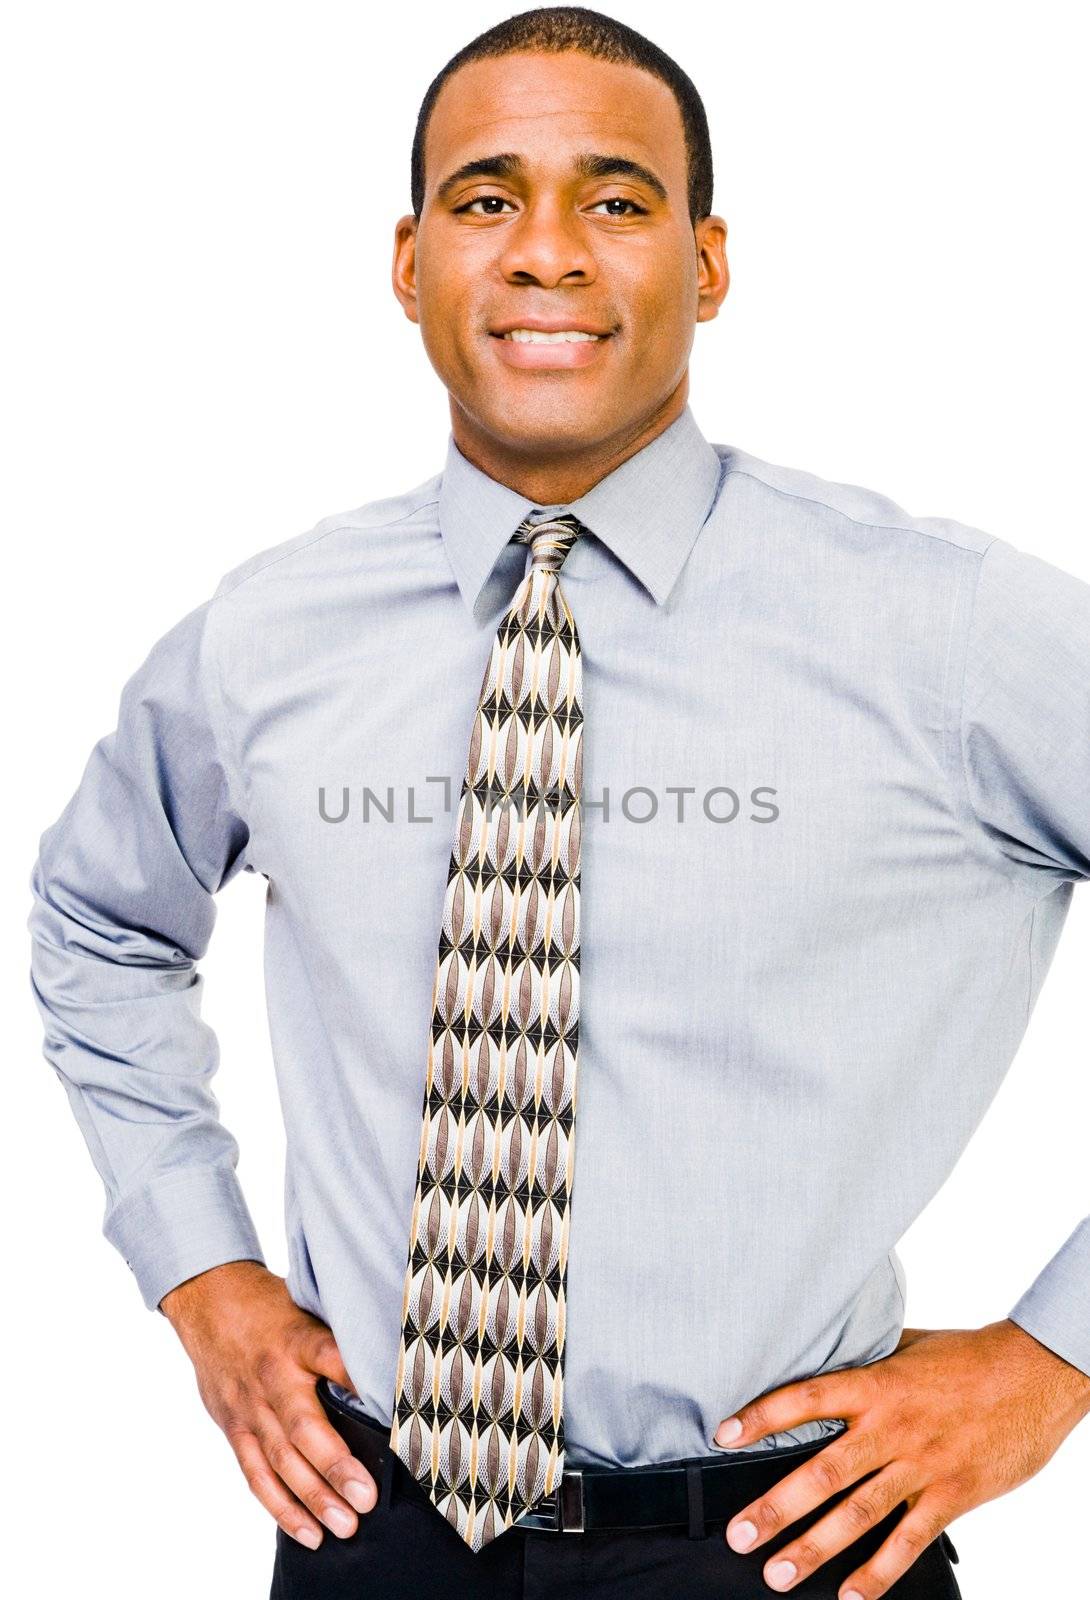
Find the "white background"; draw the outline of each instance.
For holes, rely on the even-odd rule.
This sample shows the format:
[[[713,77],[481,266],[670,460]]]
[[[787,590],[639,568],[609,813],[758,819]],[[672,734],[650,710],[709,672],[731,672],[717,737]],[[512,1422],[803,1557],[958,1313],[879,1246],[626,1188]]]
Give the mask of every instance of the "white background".
[[[102,1191],[57,1079],[42,1058],[24,923],[38,838],[72,793],[94,741],[114,726],[120,687],[162,632],[209,595],[228,567],[340,510],[413,486],[443,465],[447,400],[389,286],[394,220],[410,209],[409,153],[418,105],[435,72],[471,37],[509,13],[480,5],[365,8],[361,5],[36,3],[5,24],[0,105],[4,149],[3,503],[9,746],[4,862],[6,1274],[4,1445],[17,1503],[6,1503],[9,1558],[34,1562],[27,1594],[83,1593],[89,1574],[117,1597],[267,1596],[275,1529],[200,1401],[187,1357],[166,1320],[145,1310],[126,1266],[101,1237]],[[682,0],[669,6],[618,3],[612,13],[651,36],[691,74],[708,107],[733,283],[719,319],[697,328],[690,399],[705,435],[770,459],[883,491],[913,513],[957,516],[1090,580],[1086,509],[1088,306],[1085,59],[1073,7],[954,4],[736,4],[707,9]],[[903,1242],[910,1325],[974,1327],[1003,1316],[1088,1207],[1086,980],[1090,963],[1090,895],[1080,889],[1044,992],[1005,1087],[956,1170]],[[281,1211],[282,1137],[261,990],[262,883],[246,875],[225,891],[207,962],[205,1015],[221,1036],[221,1113],[243,1147],[239,1171],[273,1270],[286,1270]],[[1031,1480],[952,1525],[965,1600],[1080,1592],[1090,1421]]]

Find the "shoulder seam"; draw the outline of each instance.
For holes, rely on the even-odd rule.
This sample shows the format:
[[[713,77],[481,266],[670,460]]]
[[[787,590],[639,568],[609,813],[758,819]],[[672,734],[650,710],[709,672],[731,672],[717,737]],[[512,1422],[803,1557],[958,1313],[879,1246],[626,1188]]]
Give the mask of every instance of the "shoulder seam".
[[[200,658],[207,675],[209,692],[207,698],[209,723],[231,801],[236,813],[246,825],[251,834],[244,852],[245,861],[249,861],[252,841],[252,800],[246,778],[229,736],[214,618],[216,609],[213,597],[207,604],[201,639]]]
[[[1039,898],[1024,880],[1019,870],[998,848],[989,836],[973,804],[966,760],[964,735],[965,694],[977,601],[981,580],[983,559],[994,544],[1006,542],[998,536],[993,536],[980,554],[982,560],[978,564],[964,632],[964,643],[956,726],[959,784],[965,811],[972,822],[981,847],[1013,890],[1035,901]]]
[[[856,517],[823,499],[785,488],[769,482],[758,474],[742,467],[729,467],[723,477],[734,475],[749,477],[772,492],[807,503],[819,505],[859,526],[870,527],[880,531],[892,531],[917,534],[937,540],[979,558],[983,556],[984,551],[974,551],[967,546],[932,530],[915,527],[882,523]]]
[[[305,551],[336,533],[355,527],[366,528],[394,526],[439,501],[435,498],[419,502],[401,516],[369,523],[355,524],[346,519],[337,520],[333,526],[314,532],[313,536],[278,556],[271,556],[269,560],[245,575],[227,589],[219,589],[212,599],[217,600],[227,598],[246,583],[263,574],[279,563]]]

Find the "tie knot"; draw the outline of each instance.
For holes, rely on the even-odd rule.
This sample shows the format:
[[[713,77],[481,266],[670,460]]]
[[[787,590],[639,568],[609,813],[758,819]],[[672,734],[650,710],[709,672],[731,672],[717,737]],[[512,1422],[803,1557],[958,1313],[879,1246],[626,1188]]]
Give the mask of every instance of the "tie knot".
[[[532,553],[531,566],[555,572],[559,571],[567,555],[581,533],[589,530],[570,512],[536,521],[527,518],[520,524],[511,541],[530,545]]]

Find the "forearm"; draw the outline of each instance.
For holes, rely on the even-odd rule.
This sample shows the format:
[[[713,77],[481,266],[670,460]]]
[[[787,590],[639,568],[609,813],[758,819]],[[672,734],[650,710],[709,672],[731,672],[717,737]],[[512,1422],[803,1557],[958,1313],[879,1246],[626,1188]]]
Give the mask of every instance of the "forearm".
[[[131,1266],[149,1310],[183,1280],[234,1259],[264,1259],[236,1174],[239,1146],[220,1120],[211,1081],[218,1067],[217,1037],[200,1016],[203,981],[197,967],[208,946],[215,920],[214,894],[243,866],[249,831],[233,804],[202,685],[207,608],[199,608],[162,639],[123,690],[117,730],[94,747],[77,792],[43,837],[31,879],[31,985],[44,1025],[44,1053],[61,1082],[105,1189],[104,1233]]]
[[[1008,1318],[1050,1351],[1079,1372],[1090,1382],[1090,1220],[1089,1216],[1080,1222],[1008,1312]]]

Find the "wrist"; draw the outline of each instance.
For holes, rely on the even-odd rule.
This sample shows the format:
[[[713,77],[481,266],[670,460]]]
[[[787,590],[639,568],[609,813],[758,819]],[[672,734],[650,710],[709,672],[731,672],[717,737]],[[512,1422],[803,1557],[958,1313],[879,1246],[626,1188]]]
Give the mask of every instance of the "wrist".
[[[1031,1351],[1035,1360],[1039,1361],[1057,1387],[1057,1393],[1061,1402],[1073,1410],[1076,1422],[1090,1414],[1090,1375],[1057,1353],[1011,1319],[1005,1318],[1002,1325],[1015,1331],[1023,1348]]]
[[[172,1288],[160,1301],[158,1308],[175,1327],[202,1312],[209,1304],[227,1294],[235,1292],[257,1274],[268,1275],[268,1270],[263,1263],[248,1259],[222,1263],[193,1276]]]

